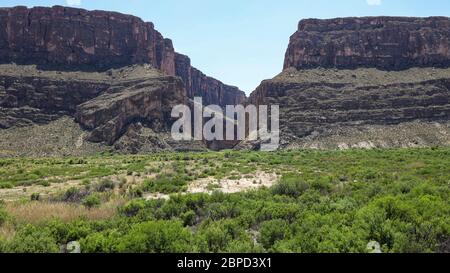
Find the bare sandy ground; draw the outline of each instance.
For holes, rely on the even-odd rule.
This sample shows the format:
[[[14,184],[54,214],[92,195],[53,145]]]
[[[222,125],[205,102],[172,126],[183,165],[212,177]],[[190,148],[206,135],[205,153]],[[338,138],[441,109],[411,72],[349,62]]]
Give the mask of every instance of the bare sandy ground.
[[[276,184],[279,180],[279,176],[274,173],[268,173],[260,171],[254,174],[244,176],[238,179],[224,179],[218,180],[212,177],[207,178],[199,179],[189,184],[187,191],[187,193],[208,193],[210,194],[216,191],[225,193],[229,194],[233,193],[244,192],[264,187],[270,187]],[[160,193],[152,193],[144,195],[145,200],[158,199],[168,199],[171,197],[169,195]]]
[[[263,187],[270,187],[274,185],[278,180],[278,176],[273,173],[258,172],[250,177],[243,177],[239,179],[235,180],[227,179],[217,180],[213,178],[200,179],[190,184],[188,188],[188,193],[202,193],[216,191],[220,191],[224,193],[233,193],[242,192]]]

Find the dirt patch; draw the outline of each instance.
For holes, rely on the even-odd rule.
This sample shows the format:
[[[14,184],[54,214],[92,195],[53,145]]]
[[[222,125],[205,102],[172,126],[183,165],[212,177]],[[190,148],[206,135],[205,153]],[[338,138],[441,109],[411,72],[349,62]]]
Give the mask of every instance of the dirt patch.
[[[200,179],[190,184],[188,188],[189,193],[205,193],[216,191],[220,191],[226,193],[233,193],[242,192],[250,190],[257,189],[263,187],[270,187],[277,183],[279,177],[273,173],[258,172],[256,174],[247,176],[237,179],[224,179],[218,180],[211,178]]]
[[[169,200],[170,198],[171,197],[167,194],[159,193],[150,193],[145,195],[144,194],[144,199],[149,200],[161,200],[159,199]]]
[[[265,187],[270,187],[276,184],[279,180],[279,176],[275,173],[257,172],[256,174],[246,175],[240,178],[234,179],[222,179],[218,180],[212,177],[207,178],[199,179],[189,184],[187,191],[187,193],[211,193],[217,191],[230,194],[233,193],[243,192],[260,188]],[[168,199],[171,197],[169,195],[160,193],[151,193],[144,196],[145,200],[160,199]]]

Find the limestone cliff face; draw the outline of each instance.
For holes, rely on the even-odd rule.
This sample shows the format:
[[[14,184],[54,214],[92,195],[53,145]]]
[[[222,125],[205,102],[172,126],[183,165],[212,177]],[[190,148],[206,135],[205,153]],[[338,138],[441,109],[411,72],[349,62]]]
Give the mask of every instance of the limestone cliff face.
[[[0,9],[0,63],[37,64],[47,68],[75,70],[105,70],[135,64],[150,64],[155,68],[162,70],[166,75],[182,77],[188,96],[199,95],[205,97],[205,102],[223,105],[233,102],[240,102],[246,95],[237,88],[225,85],[219,81],[206,76],[195,68],[191,67],[189,58],[176,53],[171,40],[164,38],[154,27],[152,23],[145,22],[134,16],[104,11],[89,11],[80,9],[57,6],[51,8],[41,7],[29,8],[20,6]]]
[[[369,18],[344,18],[325,20],[312,19],[300,21],[298,30],[291,38],[285,60],[284,71],[273,79],[265,81],[250,95],[249,102],[255,104],[276,104],[280,106],[280,119],[283,147],[315,148],[370,147],[450,145],[450,136],[448,128],[450,117],[450,19],[441,17],[421,18],[379,17]],[[425,136],[420,128],[429,128]],[[428,124],[445,124],[440,127]]]
[[[137,17],[117,13],[101,11],[93,11],[57,6],[51,8],[41,7],[29,8],[19,7],[0,9],[0,62],[5,63],[14,62],[18,63],[60,66],[72,69],[79,68],[88,68],[105,69],[139,63],[149,63],[170,75],[174,75],[175,68],[173,47],[171,41],[164,38],[154,27],[152,23],[146,23]]]
[[[250,102],[257,104],[276,104],[280,105],[281,124],[283,133],[300,138],[334,127],[373,125],[393,125],[418,120],[431,122],[450,121],[450,69],[444,69],[434,70],[429,68],[417,69],[412,69],[396,72],[389,72],[362,68],[355,70],[348,70],[316,69],[305,71],[299,71],[287,70],[272,80],[263,82],[250,97]]]
[[[341,18],[325,20],[311,19],[300,21],[297,31],[291,37],[284,64],[284,68],[294,67],[298,69],[322,67],[328,68],[332,67],[341,68],[374,67],[389,70],[399,70],[414,67],[450,67],[450,18],[442,17],[417,18],[399,17],[364,17],[362,18]]]

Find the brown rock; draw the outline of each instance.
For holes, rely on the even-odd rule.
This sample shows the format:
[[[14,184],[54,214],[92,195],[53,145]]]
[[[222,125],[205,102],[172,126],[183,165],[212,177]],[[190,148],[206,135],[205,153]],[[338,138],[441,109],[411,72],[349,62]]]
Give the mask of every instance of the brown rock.
[[[174,71],[174,55],[172,43],[155,30],[152,23],[146,23],[136,17],[113,12],[97,11],[89,11],[59,6],[55,6],[51,8],[41,7],[30,8],[22,7],[6,8],[0,9],[0,60],[3,64],[12,62],[62,66],[67,68],[74,69],[81,67],[88,68],[105,69],[137,63],[149,63],[173,76]]]
[[[20,107],[27,106],[35,108],[43,109],[48,112],[57,112],[64,111],[68,113],[74,113],[76,106],[77,105],[98,96],[102,92],[106,90],[109,84],[101,82],[93,81],[59,80],[46,78],[24,77],[20,77],[0,76],[9,87],[5,91],[10,96],[10,101],[14,100],[18,102],[13,105],[9,105],[9,107]]]
[[[179,79],[172,77],[164,77],[166,78],[148,79],[130,87],[121,90],[117,92],[107,92],[77,107],[77,112],[75,116],[77,122],[87,129],[92,131],[89,140],[96,142],[106,142],[111,145],[126,131],[129,125],[135,122],[142,122],[148,124],[154,131],[168,130],[172,120],[171,115],[171,111],[173,106],[186,103],[185,100],[183,84]]]
[[[450,69],[440,69],[424,68],[393,72],[383,71],[372,69],[360,68],[355,70],[315,69],[297,71],[290,69],[285,71],[273,79],[263,82],[249,98],[249,102],[257,105],[264,104],[280,106],[280,125],[283,143],[288,144],[306,138],[314,137],[337,128],[357,128],[384,125],[397,125],[414,121],[429,122],[447,122],[450,118]]]
[[[300,21],[297,32],[291,36],[284,64],[284,69],[294,67],[298,69],[322,67],[350,68],[365,67],[373,67],[390,70],[399,70],[414,67],[450,67],[450,19],[446,17],[412,18],[404,17],[363,17],[361,18],[341,18],[325,20],[311,19]]]
[[[38,64],[46,68],[72,70],[105,70],[135,64],[147,63],[169,75],[181,77],[184,81],[188,97],[193,98],[194,95],[203,96],[206,104],[216,104],[223,105],[239,103],[245,98],[245,94],[237,88],[226,85],[215,79],[208,77],[190,65],[190,59],[186,56],[176,53],[171,40],[165,38],[155,29],[153,24],[145,22],[134,16],[114,12],[98,11],[89,11],[80,9],[57,6],[51,8],[41,7],[29,8],[19,7],[0,9],[0,63]]]

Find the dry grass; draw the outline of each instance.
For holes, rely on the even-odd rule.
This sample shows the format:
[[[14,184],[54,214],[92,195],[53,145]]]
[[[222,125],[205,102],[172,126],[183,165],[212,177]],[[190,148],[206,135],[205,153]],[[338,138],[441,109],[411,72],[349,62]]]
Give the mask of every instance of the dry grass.
[[[64,203],[31,202],[23,203],[8,203],[5,208],[9,215],[13,217],[18,223],[22,223],[39,224],[54,219],[58,219],[66,223],[82,218],[93,221],[98,220],[110,219],[117,214],[117,207],[125,202],[122,200],[113,200],[115,201],[108,202],[97,208],[88,209],[81,205],[76,204]]]
[[[15,237],[16,232],[14,227],[13,224],[9,223],[6,223],[0,226],[0,239],[2,239],[8,241]]]

